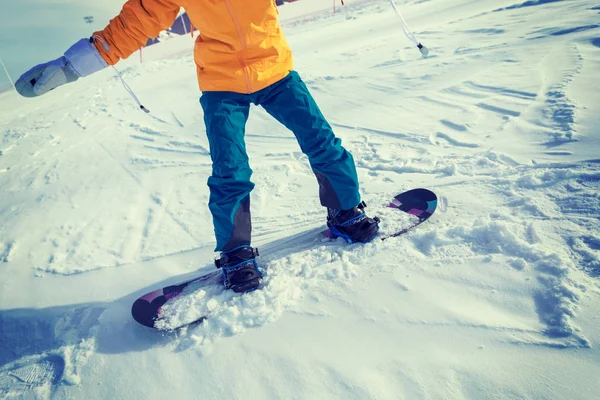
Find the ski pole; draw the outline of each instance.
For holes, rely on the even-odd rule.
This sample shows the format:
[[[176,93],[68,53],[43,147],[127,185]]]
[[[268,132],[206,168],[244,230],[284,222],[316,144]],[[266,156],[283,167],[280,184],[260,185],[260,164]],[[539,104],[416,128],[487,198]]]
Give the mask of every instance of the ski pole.
[[[0,57],[0,64],[2,67],[11,85],[15,91],[17,91],[14,83],[11,78],[7,69],[4,64],[4,63]]]
[[[429,50],[419,42],[402,16],[394,0],[389,0],[400,22],[401,27],[404,33],[410,41],[411,41],[415,44],[423,56],[427,56],[429,54]]]

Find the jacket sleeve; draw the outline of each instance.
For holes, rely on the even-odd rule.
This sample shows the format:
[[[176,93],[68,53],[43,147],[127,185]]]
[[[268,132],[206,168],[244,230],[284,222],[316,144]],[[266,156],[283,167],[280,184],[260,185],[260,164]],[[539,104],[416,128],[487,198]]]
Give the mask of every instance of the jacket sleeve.
[[[159,33],[172,25],[180,9],[179,5],[170,0],[128,0],[123,7],[119,15],[110,21],[104,30],[95,32],[93,36],[97,39],[99,37],[103,40],[95,40],[94,43],[99,53],[109,65],[114,65],[121,59],[126,58],[145,44],[148,38],[156,38]]]

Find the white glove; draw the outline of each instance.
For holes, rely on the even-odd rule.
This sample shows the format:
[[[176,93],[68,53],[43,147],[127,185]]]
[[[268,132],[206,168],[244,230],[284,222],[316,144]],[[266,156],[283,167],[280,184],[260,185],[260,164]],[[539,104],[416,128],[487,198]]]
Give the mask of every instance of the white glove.
[[[20,77],[15,84],[17,90],[23,97],[34,97],[42,95],[53,89],[64,84],[75,81],[80,77],[85,77],[108,66],[106,62],[99,53],[93,43],[93,38],[88,39],[82,39],[69,48],[62,57],[49,62],[35,66]]]

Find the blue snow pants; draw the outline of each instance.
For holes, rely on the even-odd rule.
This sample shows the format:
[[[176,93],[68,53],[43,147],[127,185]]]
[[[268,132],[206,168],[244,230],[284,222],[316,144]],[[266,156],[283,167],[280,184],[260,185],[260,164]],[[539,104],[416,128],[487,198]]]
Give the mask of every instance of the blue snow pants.
[[[212,161],[212,174],[207,181],[210,190],[209,207],[212,214],[217,245],[215,251],[227,251],[243,245],[251,245],[251,224],[249,195],[255,185],[250,180],[252,174],[245,145],[245,128],[251,103],[262,106],[269,114],[294,133],[303,153],[307,155],[318,182],[320,201],[324,207],[339,209],[349,209],[358,205],[360,201],[358,179],[352,155],[342,147],[340,139],[335,137],[331,127],[322,114],[306,86],[296,71],[292,71],[287,77],[266,88],[250,94],[216,91],[204,92],[200,99],[203,110]]]

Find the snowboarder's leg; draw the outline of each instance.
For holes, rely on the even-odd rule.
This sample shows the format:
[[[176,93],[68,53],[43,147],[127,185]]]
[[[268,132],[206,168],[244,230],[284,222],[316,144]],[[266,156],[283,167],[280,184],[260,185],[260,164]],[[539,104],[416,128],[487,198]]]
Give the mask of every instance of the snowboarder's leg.
[[[266,111],[294,133],[302,150],[307,156],[319,183],[321,204],[326,207],[336,209],[351,209],[360,203],[359,187],[353,156],[342,146],[340,138],[336,138],[331,127],[322,114],[307,87],[296,72],[292,71],[286,78],[256,94],[256,103],[262,105]]]
[[[303,151],[309,158],[310,163],[319,183],[321,204],[328,209],[327,223],[333,236],[342,237],[349,242],[369,242],[377,235],[379,218],[369,218],[364,211],[365,204],[360,199],[357,173],[352,155],[342,147],[340,139],[336,138],[331,127],[322,114],[307,87],[296,72],[292,71],[287,77],[258,94],[257,100],[265,110],[294,133]]]
[[[209,207],[212,213],[215,233],[217,243],[215,251],[229,251],[238,247],[250,245],[251,235],[251,221],[249,195],[254,186],[250,179],[252,171],[249,165],[244,139],[246,122],[248,118],[250,104],[246,95],[229,92],[204,92],[200,100],[204,113],[204,117],[212,162],[212,174],[207,181],[210,189]]]

